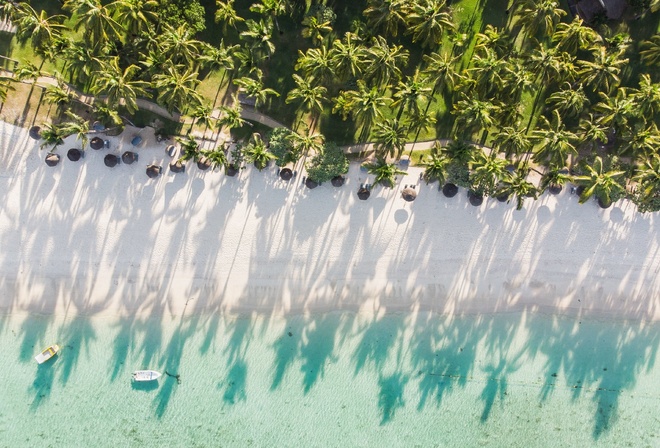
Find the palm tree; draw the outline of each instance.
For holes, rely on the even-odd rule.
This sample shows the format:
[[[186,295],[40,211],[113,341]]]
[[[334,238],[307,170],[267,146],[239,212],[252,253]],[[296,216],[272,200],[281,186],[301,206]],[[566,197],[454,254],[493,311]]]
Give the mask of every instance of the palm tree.
[[[660,35],[654,35],[648,40],[643,41],[640,46],[640,47],[644,49],[640,51],[641,59],[644,64],[648,67],[652,67],[656,66],[660,61]]]
[[[509,173],[506,168],[508,163],[507,160],[498,157],[497,153],[493,151],[487,156],[483,151],[479,151],[474,156],[470,164],[471,171],[470,178],[470,182],[474,190],[491,197],[494,193],[496,188],[504,179]]]
[[[374,120],[382,116],[381,108],[385,107],[388,103],[389,99],[381,94],[375,86],[369,89],[364,82],[358,80],[358,91],[345,91],[347,106],[358,123],[362,125],[364,134],[370,128]]]
[[[195,105],[192,110],[191,115],[193,119],[190,126],[189,131],[190,132],[196,124],[204,126],[208,129],[209,127],[213,127],[214,120],[212,116],[213,109],[211,105],[207,103],[200,103],[202,104]]]
[[[451,162],[447,165],[447,180],[459,186],[470,188],[469,175],[469,164],[472,160],[477,150],[475,146],[463,140],[452,140],[444,149]]]
[[[443,92],[444,89],[453,89],[453,88],[458,77],[455,67],[459,57],[454,57],[448,53],[442,53],[434,52],[429,55],[424,55],[423,58],[426,64],[425,72],[433,83],[433,90],[430,96],[433,97],[436,92]]]
[[[54,152],[58,145],[64,144],[64,139],[67,135],[64,128],[58,125],[55,125],[51,123],[45,123],[42,125],[41,134],[42,142],[40,145],[41,148],[52,145],[54,147],[50,150]]]
[[[406,172],[398,168],[396,164],[392,163],[387,163],[385,159],[378,157],[375,162],[366,164],[364,165],[369,173],[375,176],[374,184],[380,184],[384,186],[392,188],[396,180],[396,176],[399,175],[406,174]]]
[[[396,121],[399,121],[404,110],[407,109],[408,114],[413,115],[420,113],[420,101],[429,101],[430,97],[431,88],[427,87],[427,80],[417,69],[412,76],[408,76],[405,81],[400,81],[395,88],[394,99],[391,105],[393,107],[399,107],[397,114]]]
[[[222,39],[218,47],[213,46],[205,42],[201,42],[199,47],[201,50],[199,60],[204,68],[211,70],[217,69],[228,70],[228,71],[233,70],[235,66],[234,61],[233,54],[239,49],[239,45],[225,46],[224,42]]]
[[[334,64],[332,60],[332,55],[323,45],[319,48],[310,48],[304,53],[299,50],[299,57],[294,68],[297,70],[302,70],[306,76],[312,76],[322,84],[326,83],[335,77],[334,68]]]
[[[566,11],[562,9],[556,0],[525,0],[516,7],[515,15],[518,19],[516,24],[521,26],[525,31],[526,36],[531,37],[535,36],[540,32],[545,36],[551,36],[555,30],[562,17],[566,15]]]
[[[157,101],[166,107],[170,113],[176,110],[180,111],[187,107],[194,106],[202,102],[201,97],[195,90],[199,83],[198,74],[189,68],[185,72],[181,73],[174,66],[169,66],[164,73],[155,75],[153,79],[153,87],[158,92]]]
[[[403,46],[399,45],[388,46],[388,43],[384,37],[380,36],[375,36],[372,40],[372,44],[367,51],[367,59],[365,73],[365,77],[371,80],[377,85],[386,85],[392,80],[401,80],[401,68],[407,64],[409,53]]]
[[[597,150],[598,146],[607,143],[608,139],[608,132],[609,128],[603,124],[591,113],[587,116],[579,121],[578,136],[581,145],[591,146],[592,152]]]
[[[6,102],[8,93],[10,91],[14,91],[15,89],[12,84],[12,78],[5,76],[0,76],[0,103],[2,103]],[[0,108],[1,110],[2,104],[0,104]]]
[[[216,0],[216,4],[217,8],[215,15],[215,22],[218,23],[223,22],[223,34],[226,34],[227,30],[227,25],[235,29],[237,28],[238,23],[242,22],[245,20],[237,15],[236,11],[234,7],[234,0],[228,0],[224,1],[220,0]]]
[[[314,85],[314,77],[304,78],[296,74],[293,74],[293,78],[297,86],[289,92],[286,99],[286,103],[296,102],[300,102],[305,112],[311,112],[319,114],[323,111],[323,103],[326,99],[327,88],[319,85]]]
[[[221,115],[217,122],[219,127],[221,128],[226,126],[231,129],[236,129],[242,127],[246,121],[241,117],[241,113],[242,109],[240,102],[236,99],[235,99],[232,107],[224,106],[220,107],[220,111]]]
[[[181,155],[178,161],[184,162],[189,160],[198,161],[200,154],[199,149],[199,145],[195,139],[189,135],[184,138],[176,136],[175,139],[181,146]]]
[[[265,21],[262,19],[258,22],[249,18],[246,22],[247,29],[240,33],[240,38],[248,42],[248,47],[257,58],[257,62],[261,59],[270,57],[275,51],[275,46],[272,41],[273,23],[269,20]]]
[[[640,123],[631,130],[628,135],[624,136],[623,144],[619,149],[620,154],[628,153],[634,158],[646,159],[655,153],[660,145],[660,133],[655,123],[651,123],[650,125],[644,125]]]
[[[398,33],[399,26],[405,25],[405,17],[407,10],[407,3],[403,0],[367,0],[367,8],[362,12],[367,19],[368,25],[374,29],[378,29],[382,30],[384,34],[396,37]]]
[[[529,56],[526,64],[529,71],[536,74],[536,81],[541,80],[547,85],[553,82],[559,83],[564,80],[563,74],[565,73],[563,67],[572,57],[566,53],[560,52],[557,47],[547,48],[539,44],[534,51]]]
[[[109,41],[119,38],[121,33],[121,26],[113,19],[108,7],[102,5],[99,0],[66,0],[63,7],[66,10],[70,11],[76,19],[74,30],[78,31],[82,27],[84,36],[87,42],[93,46],[101,45]]]
[[[646,159],[643,164],[639,167],[633,179],[638,183],[637,187],[638,197],[637,203],[640,211],[657,211],[660,206],[659,197],[660,199],[660,157],[656,154]]]
[[[618,89],[615,96],[608,95],[599,91],[601,101],[593,106],[593,110],[598,113],[598,123],[608,126],[616,132],[619,136],[629,129],[629,121],[637,115],[637,111],[635,108],[635,103],[632,97],[628,96],[626,89]]]
[[[277,28],[281,33],[277,17],[291,12],[292,6],[289,2],[289,0],[260,0],[260,3],[255,3],[249,7],[250,11],[251,11],[273,20]]]
[[[490,127],[494,125],[495,121],[495,117],[499,111],[499,107],[488,101],[481,101],[477,99],[463,96],[463,99],[459,100],[454,106],[452,113],[457,116],[456,121],[457,131],[470,132],[475,129],[487,132]]]
[[[248,97],[253,98],[255,103],[254,105],[255,109],[267,102],[269,96],[279,97],[279,93],[273,89],[265,87],[262,80],[263,76],[260,70],[257,69],[255,74],[257,78],[246,77],[238,78],[233,81],[235,85],[239,86],[239,90],[244,93]]]
[[[96,95],[106,95],[108,104],[114,108],[123,103],[130,115],[133,114],[138,110],[137,101],[138,96],[147,97],[146,88],[150,85],[146,82],[133,79],[139,74],[139,68],[132,64],[122,71],[119,65],[118,56],[105,63],[102,70],[97,72],[97,81],[92,87],[92,92]]]
[[[581,85],[578,85],[577,88],[573,87],[570,83],[564,83],[559,91],[555,92],[547,98],[546,103],[549,104],[554,105],[554,108],[565,114],[565,116],[571,117],[579,115],[589,104],[589,100]]]
[[[157,12],[159,4],[156,0],[117,0],[108,5],[108,9],[116,14],[117,22],[122,24],[128,36],[135,36],[148,29],[151,25],[156,23],[159,18]]]
[[[658,113],[660,113],[660,84],[656,83],[652,83],[649,74],[643,73],[639,82],[639,89],[631,89],[632,96],[631,94],[632,99],[635,104],[635,109],[638,113],[638,116],[644,119],[647,117],[653,117]]]
[[[201,42],[192,38],[193,30],[186,25],[182,25],[175,29],[165,24],[160,40],[161,43],[160,50],[167,60],[171,61],[173,65],[181,64],[187,67],[192,67],[199,63],[200,51]]]
[[[602,208],[607,208],[625,191],[625,187],[621,183],[621,179],[625,172],[616,170],[605,171],[603,161],[601,157],[597,156],[592,165],[584,163],[583,168],[587,174],[579,176],[575,176],[574,180],[577,184],[586,187],[580,197],[579,202],[583,203],[593,196],[597,197],[599,204]]]
[[[64,58],[64,70],[69,73],[69,77],[72,82],[75,80],[82,84],[90,85],[93,82],[96,72],[103,70],[106,56],[100,52],[88,45],[83,41],[76,41],[70,40],[63,54]]]
[[[37,81],[39,77],[43,76],[43,74],[40,69],[40,68],[31,62],[27,61],[22,61],[19,65],[15,72],[15,76],[18,81],[32,80],[34,85]]]
[[[339,78],[345,80],[351,77],[357,77],[361,74],[367,58],[367,53],[365,48],[359,43],[355,34],[347,32],[343,40],[336,39],[333,43],[330,53],[335,73]]]
[[[89,122],[85,119],[79,116],[72,112],[68,110],[64,112],[70,121],[62,124],[63,132],[68,135],[76,135],[77,139],[81,141],[82,145],[83,152],[88,142]]]
[[[66,28],[62,23],[67,17],[63,15],[48,16],[46,10],[42,10],[38,13],[26,2],[21,2],[15,10],[14,21],[17,27],[17,38],[24,39],[30,38],[33,47],[39,54],[43,56],[47,48],[53,45],[56,39],[60,37]]]
[[[67,85],[59,79],[57,85],[49,85],[44,94],[44,97],[47,102],[51,104],[56,104],[58,111],[66,105],[70,104],[71,100],[73,99],[73,95],[70,91]]]
[[[445,0],[423,0],[414,2],[410,7],[410,11],[406,17],[406,22],[408,26],[407,34],[412,34],[413,38],[413,42],[421,42],[422,47],[429,47],[434,50],[442,41],[445,31],[452,30],[456,27],[454,23],[449,9],[446,5]]]
[[[94,108],[94,114],[96,118],[108,127],[113,126],[120,126],[124,124],[121,117],[115,108],[108,107],[108,105],[104,103],[96,101],[93,106]]]
[[[577,140],[577,136],[572,132],[567,130],[561,119],[559,113],[555,108],[551,122],[544,116],[539,117],[538,127],[531,132],[530,138],[533,143],[540,145],[532,158],[538,163],[546,162],[555,166],[565,166],[568,158],[572,154],[577,155],[577,150],[572,142]]]
[[[293,132],[288,136],[291,141],[300,154],[308,155],[312,151],[317,153],[322,150],[325,139],[323,135],[319,133],[312,134],[308,128],[308,132],[303,135],[295,132]]]
[[[430,153],[424,160],[422,164],[425,168],[423,176],[427,184],[436,180],[442,185],[445,184],[447,168],[450,160],[446,153],[437,141],[436,141],[431,149]]]
[[[499,58],[508,57],[511,55],[514,49],[514,40],[506,29],[501,30],[489,24],[487,24],[483,32],[477,34],[476,37],[475,52],[481,53],[489,50],[493,51]]]
[[[533,184],[526,180],[527,173],[523,170],[519,170],[513,175],[509,175],[502,179],[502,184],[496,193],[498,195],[516,196],[516,209],[518,210],[522,209],[525,199],[531,197],[536,198],[538,194],[538,189]]]
[[[397,120],[391,120],[387,119],[376,123],[373,135],[377,142],[376,147],[378,155],[384,158],[386,154],[390,154],[392,157],[399,158],[403,152],[406,143],[406,139],[408,132],[408,127],[404,125]]]
[[[331,33],[333,30],[330,21],[321,21],[318,17],[311,15],[313,16],[306,16],[302,23],[303,23],[304,27],[302,30],[302,35],[304,38],[308,38],[312,40],[313,45],[322,45],[325,35]]]
[[[552,194],[558,194],[561,190],[564,184],[565,184],[571,180],[571,178],[568,174],[568,169],[561,167],[550,167],[542,176],[540,186],[540,191],[544,191],[548,188]]]
[[[619,75],[623,66],[627,64],[628,59],[622,59],[619,53],[614,53],[608,52],[606,47],[600,45],[594,53],[594,61],[580,60],[578,74],[580,82],[587,84],[596,92],[603,91],[610,94],[620,83]]]
[[[489,97],[494,93],[500,90],[503,85],[503,76],[507,71],[507,62],[504,58],[499,58],[492,50],[488,49],[481,54],[475,54],[472,61],[473,65],[467,72],[474,82],[476,96],[481,99]]]
[[[276,159],[275,155],[269,152],[259,133],[253,133],[248,144],[243,150],[246,159],[249,163],[253,163],[259,171],[263,170],[268,164],[270,160]]]
[[[501,151],[505,153],[506,157],[509,158],[527,153],[532,149],[532,143],[527,135],[526,129],[523,127],[516,127],[508,126],[499,130],[494,136],[493,141],[493,145]]]
[[[601,43],[603,38],[593,29],[585,25],[583,21],[579,16],[575,16],[571,22],[567,23],[558,23],[556,32],[553,35],[552,39],[561,51],[565,51],[572,55],[576,54],[578,50],[585,50],[590,48],[596,43]]]
[[[228,164],[228,160],[227,156],[223,147],[218,147],[217,149],[211,150],[200,151],[200,154],[208,159],[211,164],[211,168],[214,169],[221,167],[226,167]]]

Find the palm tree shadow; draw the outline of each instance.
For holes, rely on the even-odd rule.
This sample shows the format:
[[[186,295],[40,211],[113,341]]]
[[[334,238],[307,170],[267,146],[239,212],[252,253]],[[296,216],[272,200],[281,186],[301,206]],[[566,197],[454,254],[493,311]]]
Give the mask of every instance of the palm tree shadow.
[[[327,314],[313,320],[305,329],[303,342],[300,349],[300,355],[303,360],[303,364],[301,370],[304,376],[303,381],[303,390],[306,395],[320,377],[324,376],[326,363],[333,362],[337,359],[333,355],[335,343],[335,334],[339,325],[340,316],[333,314]]]
[[[89,356],[89,349],[95,339],[96,341],[96,334],[92,326],[89,318],[82,316],[77,316],[63,329],[63,340],[67,342],[63,349],[62,361],[63,365],[60,380],[65,386],[68,381],[79,360],[81,350],[85,349]]]
[[[270,389],[272,392],[279,387],[289,367],[298,356],[300,351],[301,341],[300,336],[303,330],[301,321],[291,319],[287,317],[287,322],[281,336],[277,339],[273,345],[275,352],[275,367],[273,376],[273,380]]]
[[[54,365],[57,361],[58,357],[57,356],[48,363],[38,365],[34,381],[30,387],[30,390],[34,392],[35,396],[34,399],[30,405],[30,409],[32,412],[36,411],[38,407],[48,399],[54,382],[54,371],[55,373]]]
[[[407,375],[403,375],[399,372],[386,377],[380,377],[378,382],[379,388],[379,396],[378,405],[382,416],[380,424],[383,425],[389,422],[394,416],[397,409],[404,407],[405,403],[403,396],[405,386],[409,379]]]
[[[246,392],[247,364],[243,359],[236,359],[230,369],[228,373],[223,397],[223,401],[228,404],[234,404],[239,401],[246,401],[247,397]]]

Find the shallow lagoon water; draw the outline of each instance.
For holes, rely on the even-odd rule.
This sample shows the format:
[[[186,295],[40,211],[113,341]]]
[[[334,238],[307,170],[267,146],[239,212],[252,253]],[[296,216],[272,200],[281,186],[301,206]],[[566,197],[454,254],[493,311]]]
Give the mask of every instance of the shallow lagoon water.
[[[660,445],[660,368],[657,364],[660,329],[658,324],[550,316],[531,312],[453,317],[424,313],[383,314],[376,317],[346,312],[278,317],[256,314],[248,316],[206,315],[141,320],[131,316],[102,318],[10,315],[0,318],[0,342],[3,348],[3,380],[0,386],[0,447],[92,446],[197,446],[204,447],[231,446],[329,447],[350,446],[545,446],[613,446],[655,447]],[[181,377],[164,376],[155,384],[131,384],[131,371],[149,367]],[[57,341],[64,349],[52,363],[39,366],[32,359],[41,348]]]

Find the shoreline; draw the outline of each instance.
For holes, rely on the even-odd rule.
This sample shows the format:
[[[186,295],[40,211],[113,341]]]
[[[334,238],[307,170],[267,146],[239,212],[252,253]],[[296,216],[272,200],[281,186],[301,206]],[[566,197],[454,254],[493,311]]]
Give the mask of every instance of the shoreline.
[[[138,164],[108,168],[103,165],[103,155],[131,149],[129,131],[111,139],[111,150],[87,150],[85,160],[73,163],[65,158],[53,169],[42,163],[46,153],[23,129],[0,122],[0,183],[8,198],[0,207],[0,235],[4,248],[0,258],[0,284],[6,292],[0,300],[0,314],[40,313],[96,315],[181,316],[187,299],[191,300],[185,314],[214,312],[280,314],[344,310],[372,313],[424,310],[450,315],[493,313],[542,309],[559,314],[604,316],[647,321],[660,321],[660,251],[658,222],[654,214],[639,214],[632,203],[622,200],[603,211],[592,201],[582,206],[566,189],[557,196],[545,194],[535,201],[529,199],[521,211],[488,198],[480,208],[469,205],[463,189],[452,199],[445,198],[436,185],[419,182],[420,168],[411,167],[392,190],[376,186],[367,202],[356,199],[357,187],[369,177],[353,162],[344,187],[336,188],[327,183],[311,191],[302,185],[302,162],[297,166],[298,176],[288,183],[278,179],[274,166],[261,172],[249,167],[232,179],[219,172],[201,172],[191,165],[185,174],[170,174],[163,144],[147,134]],[[408,204],[399,196],[405,185],[416,184],[419,198]],[[143,171],[151,162],[164,166],[163,175],[151,181]],[[57,152],[64,154],[74,141],[70,136]]]

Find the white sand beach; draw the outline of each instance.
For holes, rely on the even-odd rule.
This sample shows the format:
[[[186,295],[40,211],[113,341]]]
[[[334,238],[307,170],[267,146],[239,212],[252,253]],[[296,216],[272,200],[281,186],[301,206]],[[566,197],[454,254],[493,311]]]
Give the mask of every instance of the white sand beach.
[[[96,151],[89,148],[83,161],[67,161],[66,150],[81,146],[71,137],[58,150],[63,160],[53,169],[44,164],[45,151],[24,130],[2,122],[0,126],[0,186],[4,194],[0,207],[0,313],[80,313],[89,316],[139,314],[167,317],[187,312],[256,312],[263,315],[343,309],[377,313],[421,309],[453,314],[507,312],[525,309],[564,314],[605,314],[627,319],[660,320],[660,223],[656,214],[639,214],[633,204],[624,200],[603,211],[593,202],[582,205],[565,189],[558,197],[545,194],[537,201],[528,200],[521,211],[488,198],[480,208],[469,205],[464,190],[451,200],[444,197],[436,185],[419,183],[420,168],[411,168],[395,189],[375,187],[369,200],[359,201],[355,192],[368,176],[354,163],[343,187],[337,189],[328,183],[310,191],[302,183],[304,172],[300,163],[297,176],[288,183],[278,179],[275,166],[260,172],[250,166],[233,179],[220,172],[202,172],[190,163],[185,174],[171,174],[164,143],[156,143],[149,127],[141,132],[146,139],[136,164],[106,168],[102,156],[130,149],[131,130],[110,138],[112,148]],[[401,189],[408,184],[417,184],[418,198],[410,204],[401,198]],[[145,165],[153,163],[164,166],[163,175],[154,180],[145,176]]]

